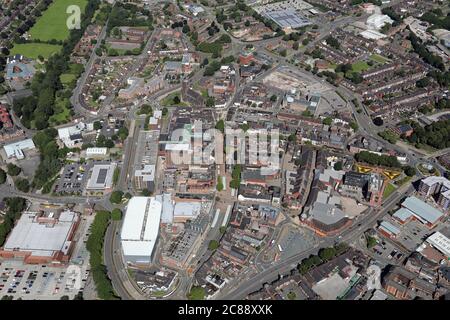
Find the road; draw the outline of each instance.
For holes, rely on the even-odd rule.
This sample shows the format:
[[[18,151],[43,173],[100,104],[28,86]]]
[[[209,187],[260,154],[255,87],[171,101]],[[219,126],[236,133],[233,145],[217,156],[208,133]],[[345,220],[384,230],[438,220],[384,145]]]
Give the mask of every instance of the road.
[[[404,197],[413,192],[413,188],[411,185],[406,192],[402,193],[394,192],[383,205],[382,209],[374,213],[369,213],[368,217],[358,225],[353,224],[353,227],[343,232],[340,236],[336,237],[326,238],[319,242],[319,244],[306,251],[297,254],[292,256],[287,259],[274,263],[268,268],[263,271],[251,276],[251,278],[245,280],[239,279],[225,288],[217,297],[217,299],[230,300],[239,300],[244,299],[247,295],[260,289],[263,285],[276,279],[279,275],[288,273],[293,269],[305,258],[312,254],[317,253],[320,248],[334,245],[336,241],[343,242],[349,242],[358,238],[379,219],[381,218],[390,210]],[[238,285],[236,288],[236,281]]]

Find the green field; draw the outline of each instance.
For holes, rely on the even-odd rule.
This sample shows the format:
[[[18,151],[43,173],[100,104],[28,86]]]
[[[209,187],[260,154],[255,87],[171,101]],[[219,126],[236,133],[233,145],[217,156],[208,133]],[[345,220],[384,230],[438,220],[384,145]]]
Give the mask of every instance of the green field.
[[[383,64],[384,64],[390,61],[390,60],[382,56],[377,54],[374,54],[370,56],[370,59],[378,63]]]
[[[56,125],[68,122],[70,119],[70,111],[69,107],[70,103],[68,99],[62,98],[57,98],[55,104],[56,108],[55,109],[55,114],[54,114],[50,117],[49,122],[55,125],[56,123]]]
[[[65,40],[69,35],[70,31],[67,27],[66,22],[70,15],[65,12],[70,5],[78,5],[83,13],[87,4],[87,0],[55,0],[48,8],[29,31],[32,39],[39,39],[42,41],[48,41],[53,39],[58,40]]]
[[[19,54],[23,55],[28,58],[33,59],[37,59],[39,55],[43,56],[46,59],[55,53],[59,52],[63,46],[58,45],[54,45],[43,43],[26,43],[24,44],[15,44],[11,51],[11,55]]]
[[[359,61],[353,64],[352,65],[352,71],[355,72],[360,73],[369,69],[370,69],[370,66],[366,63],[368,62],[363,61]]]
[[[166,107],[171,106],[177,106],[182,107],[189,106],[189,103],[181,101],[181,96],[180,91],[177,91],[172,93],[167,96],[161,101],[161,105]],[[180,101],[179,103],[175,103],[174,98],[177,97],[178,97]]]
[[[396,187],[390,183],[385,187],[385,189],[383,195],[383,199],[385,199],[391,195],[396,189]]]
[[[63,73],[65,74],[61,74],[60,79],[62,84],[67,85],[69,85],[73,80],[77,79],[77,76],[75,74],[67,73]]]

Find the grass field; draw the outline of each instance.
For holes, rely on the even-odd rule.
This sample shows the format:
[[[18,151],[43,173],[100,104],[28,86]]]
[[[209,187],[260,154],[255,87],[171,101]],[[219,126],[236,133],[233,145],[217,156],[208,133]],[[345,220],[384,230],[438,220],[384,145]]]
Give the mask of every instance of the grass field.
[[[21,54],[28,58],[37,59],[40,54],[46,59],[55,53],[60,51],[62,47],[59,45],[54,45],[43,43],[27,43],[23,44],[15,44],[11,51],[11,55]]]
[[[65,12],[70,5],[78,5],[83,13],[87,4],[87,0],[57,0],[52,3],[29,31],[32,39],[39,39],[43,41],[48,41],[53,39],[60,40],[65,40],[69,35],[70,30],[67,27],[66,22],[70,15]]]
[[[362,61],[355,62],[357,63],[352,64],[352,71],[355,72],[360,73],[369,69],[371,67],[366,63],[368,62]]]
[[[181,95],[180,91],[177,91],[172,93],[167,96],[161,101],[161,105],[166,107],[171,106],[177,106],[181,107],[188,106],[190,105],[186,102],[181,101]],[[177,105],[174,101],[174,99],[175,97],[178,97],[180,101]]]
[[[385,199],[391,195],[396,189],[396,187],[390,183],[386,185],[386,187],[383,194],[383,199]]]
[[[383,64],[384,64],[390,61],[390,60],[382,56],[377,54],[374,54],[370,56],[370,59],[378,63]]]
[[[70,103],[68,99],[62,98],[57,98],[55,104],[56,108],[55,109],[55,114],[54,114],[50,117],[49,122],[53,124],[60,124],[68,122],[70,119],[70,110],[68,107]]]
[[[65,74],[61,74],[60,79],[62,84],[67,85],[71,83],[71,82],[77,78],[78,77],[74,74],[68,73],[63,73]]]

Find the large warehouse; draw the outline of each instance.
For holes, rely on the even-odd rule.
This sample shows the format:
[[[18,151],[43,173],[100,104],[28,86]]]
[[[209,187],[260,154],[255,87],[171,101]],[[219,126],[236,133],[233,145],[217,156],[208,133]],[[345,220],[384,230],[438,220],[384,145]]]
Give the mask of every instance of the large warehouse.
[[[121,244],[125,262],[132,264],[147,264],[151,262],[154,249],[158,237],[162,208],[162,202],[161,197],[134,197],[130,199],[126,212],[121,232]]]
[[[71,253],[75,243],[73,238],[80,220],[79,214],[71,211],[43,213],[45,212],[32,213],[23,213],[8,238],[2,250],[0,250],[0,256],[7,259],[23,259],[24,262],[30,264],[58,264],[69,261]]]

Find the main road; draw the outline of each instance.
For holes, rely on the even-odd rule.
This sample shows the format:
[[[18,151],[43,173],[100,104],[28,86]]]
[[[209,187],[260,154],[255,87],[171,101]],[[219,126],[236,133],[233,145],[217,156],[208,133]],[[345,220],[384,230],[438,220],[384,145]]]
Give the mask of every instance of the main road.
[[[302,260],[312,254],[317,253],[320,248],[334,245],[337,241],[342,242],[348,242],[357,239],[380,218],[381,218],[404,197],[413,192],[413,188],[411,185],[406,192],[395,192],[384,202],[382,210],[368,212],[369,216],[363,217],[366,219],[355,226],[354,225],[345,231],[338,237],[333,237],[322,239],[317,245],[306,251],[301,252],[281,261],[272,264],[272,266],[257,274],[245,279],[238,278],[221,292],[218,294],[217,299],[230,300],[239,300],[244,299],[247,295],[260,289],[264,284],[276,280],[279,276],[287,273],[294,269]]]

